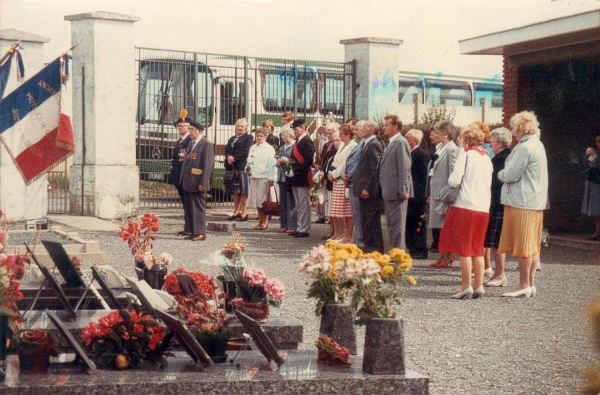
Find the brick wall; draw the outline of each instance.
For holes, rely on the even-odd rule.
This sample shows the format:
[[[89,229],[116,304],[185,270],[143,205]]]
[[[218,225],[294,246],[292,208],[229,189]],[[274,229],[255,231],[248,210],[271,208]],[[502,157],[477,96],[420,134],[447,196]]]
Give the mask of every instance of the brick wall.
[[[509,65],[508,58],[504,56],[503,61],[503,122],[505,127],[509,128],[509,122],[511,117],[519,111],[530,110],[530,101],[531,77],[528,69],[523,67],[512,67]]]

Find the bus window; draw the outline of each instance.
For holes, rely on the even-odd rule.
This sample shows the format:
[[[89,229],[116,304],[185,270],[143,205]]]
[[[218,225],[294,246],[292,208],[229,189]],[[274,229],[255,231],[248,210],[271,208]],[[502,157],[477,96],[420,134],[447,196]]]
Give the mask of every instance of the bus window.
[[[472,106],[472,91],[469,83],[465,81],[457,81],[426,78],[425,80],[426,96],[426,104],[443,104],[453,106]]]
[[[140,96],[137,120],[142,123],[170,124],[179,117],[180,110],[185,108],[192,118],[196,112],[196,103],[198,103],[198,110],[200,114],[210,114],[209,108],[212,104],[212,77],[203,70],[198,74],[199,90],[197,100],[193,96],[195,79],[194,78],[194,64],[177,64],[160,61],[149,61],[142,61],[139,75],[140,81]],[[206,92],[205,87],[208,82],[208,96]],[[204,122],[211,122],[205,117]]]
[[[218,86],[220,90],[220,123],[224,125],[234,125],[237,120],[246,116],[245,111],[245,83],[240,81],[233,81],[221,80]]]
[[[344,87],[343,75],[322,74],[324,81],[323,85],[321,89],[320,98],[321,108],[319,109],[322,114],[326,114],[330,112],[336,115],[343,115],[344,93],[343,89]]]
[[[475,93],[475,99],[474,106],[480,107],[480,99],[485,99],[485,106],[495,108],[502,108],[502,98],[503,100],[502,85],[500,84],[484,83],[480,83],[474,82],[473,86]]]
[[[398,81],[399,103],[404,104],[408,103],[412,104],[414,94],[418,95],[419,104],[423,102],[423,86],[422,82],[419,78],[415,77],[407,77],[399,76]]]
[[[315,98],[313,92],[316,86],[315,81],[315,75],[313,71],[300,69],[295,73],[293,68],[285,68],[278,66],[268,69],[262,67],[261,76],[263,102],[265,110],[269,112],[282,112],[286,110],[294,109],[294,88],[296,91],[296,110],[300,112],[306,110],[310,111],[314,106]]]

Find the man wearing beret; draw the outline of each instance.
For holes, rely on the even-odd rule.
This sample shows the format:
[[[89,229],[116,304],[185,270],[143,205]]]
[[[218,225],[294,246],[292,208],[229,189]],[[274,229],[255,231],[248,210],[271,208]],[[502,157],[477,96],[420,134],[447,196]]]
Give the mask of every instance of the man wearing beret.
[[[185,153],[189,144],[190,139],[189,134],[189,128],[191,119],[186,115],[189,113],[185,109],[181,111],[180,117],[174,122],[174,126],[176,127],[180,137],[174,146],[172,158],[172,166],[169,178],[169,183],[176,186],[181,201],[183,204],[183,191],[180,182],[182,165],[185,157]],[[178,233],[182,235],[186,232],[183,231]]]
[[[190,142],[186,151],[181,173],[181,187],[183,191],[183,202],[185,222],[185,228],[184,232],[189,236],[186,238],[196,241],[201,241],[206,239],[205,231],[206,221],[206,194],[210,189],[210,182],[214,164],[214,146],[202,135],[203,129],[202,125],[194,121],[190,120],[189,135],[190,133]]]
[[[292,151],[292,161],[290,182],[295,200],[297,213],[297,227],[296,232],[289,234],[298,237],[308,237],[310,232],[311,216],[309,191],[313,184],[311,168],[313,161],[315,152],[313,143],[306,131],[305,119],[297,119],[291,125],[296,139]]]

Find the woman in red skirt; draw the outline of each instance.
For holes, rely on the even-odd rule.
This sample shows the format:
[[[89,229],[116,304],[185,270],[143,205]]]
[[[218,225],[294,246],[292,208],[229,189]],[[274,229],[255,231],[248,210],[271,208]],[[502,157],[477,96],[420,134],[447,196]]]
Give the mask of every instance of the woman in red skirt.
[[[439,249],[441,253],[456,253],[460,258],[462,288],[461,292],[450,296],[455,299],[481,298],[484,293],[483,283],[484,273],[484,242],[488,224],[491,198],[491,186],[493,167],[486,150],[482,148],[484,141],[484,134],[480,129],[474,126],[469,126],[461,131],[459,145],[460,149],[453,171],[448,180],[448,184],[453,187],[459,187],[459,191],[456,201],[448,211],[446,215],[446,219],[440,236]],[[474,268],[475,276],[473,286],[471,286],[471,272]]]

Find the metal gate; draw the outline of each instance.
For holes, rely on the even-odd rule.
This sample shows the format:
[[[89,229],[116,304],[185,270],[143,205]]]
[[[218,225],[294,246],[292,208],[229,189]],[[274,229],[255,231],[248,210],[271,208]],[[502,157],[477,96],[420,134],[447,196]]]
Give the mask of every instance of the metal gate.
[[[252,128],[260,127],[263,121],[270,119],[274,122],[277,132],[282,123],[281,114],[286,111],[293,111],[297,117],[304,117],[314,130],[324,116],[330,115],[340,122],[355,115],[354,63],[340,63],[260,58],[142,48],[136,48],[138,87],[137,120],[137,163],[140,169],[140,208],[180,206],[178,194],[174,186],[169,184],[170,161],[175,143],[179,137],[173,123],[179,116],[180,110],[186,108],[191,117],[205,126],[205,135],[215,146],[215,165],[208,205],[228,205],[231,199],[223,193],[224,148],[229,138],[234,135],[235,121],[244,117]]]
[[[70,163],[73,161],[69,158],[56,164],[47,172],[48,188],[48,213],[53,214],[65,214],[69,212],[69,177],[68,170]]]

